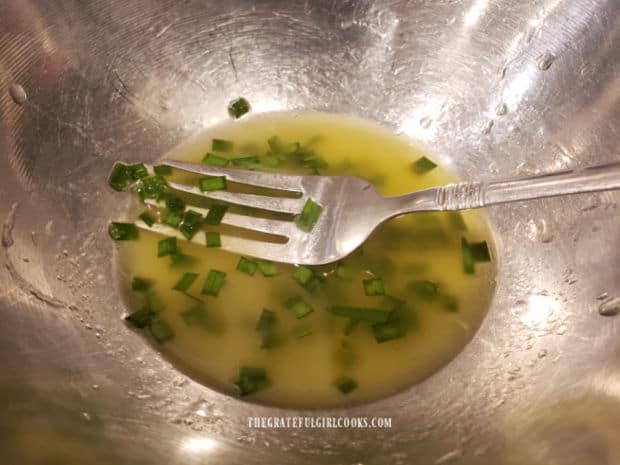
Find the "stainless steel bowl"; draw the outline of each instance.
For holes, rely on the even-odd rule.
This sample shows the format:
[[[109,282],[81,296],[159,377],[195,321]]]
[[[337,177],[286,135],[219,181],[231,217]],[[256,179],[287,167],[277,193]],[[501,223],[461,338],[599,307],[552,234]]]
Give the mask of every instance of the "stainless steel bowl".
[[[107,219],[120,216],[126,206],[104,186],[114,159],[151,161],[187,137],[226,117],[226,102],[242,94],[252,102],[255,110],[310,109],[347,113],[373,119],[430,146],[467,179],[488,178],[573,167],[617,159],[620,145],[620,3],[616,0],[449,0],[217,1],[119,0],[0,1],[0,216],[2,223],[0,282],[0,463],[10,465],[67,463],[304,464],[620,464],[620,319],[598,315],[603,299],[620,295],[620,226],[617,193],[577,196],[490,209],[500,259],[496,296],[484,325],[463,353],[429,380],[393,397],[357,408],[303,414],[392,417],[391,429],[250,429],[247,417],[289,415],[295,413],[248,404],[212,391],[179,373],[122,323],[110,242],[105,232]]]

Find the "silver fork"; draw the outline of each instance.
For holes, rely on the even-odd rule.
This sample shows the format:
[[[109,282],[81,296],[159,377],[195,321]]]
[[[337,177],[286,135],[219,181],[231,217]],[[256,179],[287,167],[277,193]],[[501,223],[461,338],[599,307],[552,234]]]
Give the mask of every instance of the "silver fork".
[[[456,211],[525,200],[579,193],[593,192],[620,188],[620,162],[569,171],[558,172],[529,177],[487,182],[464,182],[427,189],[396,197],[384,197],[367,181],[356,177],[342,176],[305,176],[278,174],[224,168],[167,160],[162,164],[178,169],[206,176],[226,176],[228,181],[259,187],[279,190],[300,196],[296,198],[289,198],[221,191],[202,192],[195,186],[169,182],[171,189],[223,202],[280,213],[299,214],[308,198],[320,204],[323,210],[314,228],[309,233],[299,229],[294,221],[267,219],[232,213],[227,213],[222,220],[224,224],[284,237],[287,243],[276,243],[225,235],[221,237],[222,249],[262,259],[298,264],[317,265],[333,262],[345,257],[361,245],[380,224],[394,217],[413,212]],[[139,227],[184,239],[178,230],[162,224],[156,224],[150,227],[138,220]],[[194,242],[205,243],[205,233],[201,232],[193,238]],[[191,206],[187,207],[204,215],[208,210]]]

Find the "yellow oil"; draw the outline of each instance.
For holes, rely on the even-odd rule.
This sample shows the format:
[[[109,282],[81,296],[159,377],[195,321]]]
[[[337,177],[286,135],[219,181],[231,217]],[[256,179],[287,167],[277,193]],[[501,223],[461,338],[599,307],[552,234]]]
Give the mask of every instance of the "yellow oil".
[[[293,266],[279,264],[279,276],[266,278],[259,271],[252,277],[235,270],[239,256],[205,246],[180,242],[182,252],[199,259],[195,264],[183,268],[171,267],[168,258],[157,258],[157,243],[161,236],[141,231],[140,241],[120,244],[121,280],[128,290],[131,278],[138,276],[154,280],[154,291],[165,305],[161,316],[174,329],[174,338],[158,346],[175,365],[206,385],[234,395],[237,391],[233,383],[242,365],[266,368],[271,387],[246,397],[252,401],[286,407],[312,408],[345,405],[375,400],[404,389],[432,374],[459,353],[481,323],[492,294],[493,265],[478,263],[475,275],[464,275],[460,241],[463,235],[471,241],[492,239],[482,213],[471,211],[463,213],[467,229],[463,231],[455,229],[445,214],[414,214],[394,220],[380,228],[346,263],[357,265],[356,274],[349,280],[338,280],[333,274],[335,265],[316,269],[327,280],[323,292],[309,294],[291,278]],[[455,181],[454,175],[441,167],[419,176],[411,168],[412,162],[422,156],[434,157],[413,146],[411,141],[375,124],[349,117],[316,113],[278,113],[254,116],[216,126],[171,152],[167,157],[197,162],[210,150],[212,137],[234,141],[235,149],[229,156],[264,154],[268,149],[267,140],[275,134],[284,142],[297,141],[321,155],[330,164],[321,174],[356,175],[372,180],[384,195],[396,195]],[[359,323],[349,335],[342,334],[348,320],[329,314],[326,307],[337,304],[365,307],[381,307],[384,298],[365,296],[361,281],[375,274],[383,278],[387,293],[407,301],[407,307],[418,320],[417,329],[409,331],[405,337],[382,343],[376,342],[369,324]],[[220,330],[212,332],[185,324],[179,313],[194,305],[194,300],[170,289],[186,270],[201,274],[188,293],[204,299],[206,310],[220,323]],[[417,280],[437,282],[440,290],[455,297],[459,304],[458,312],[448,312],[437,302],[417,298],[407,290],[408,283]],[[261,349],[261,334],[254,328],[264,307],[276,312],[279,326],[287,341],[274,349]],[[218,297],[200,296],[201,286],[210,268],[227,272],[226,284]],[[281,303],[289,296],[301,296],[315,311],[304,318],[296,319]],[[353,378],[359,387],[345,395],[334,386],[341,377]],[[143,297],[127,290],[130,311],[139,309]],[[312,333],[300,338],[295,336],[307,331]]]

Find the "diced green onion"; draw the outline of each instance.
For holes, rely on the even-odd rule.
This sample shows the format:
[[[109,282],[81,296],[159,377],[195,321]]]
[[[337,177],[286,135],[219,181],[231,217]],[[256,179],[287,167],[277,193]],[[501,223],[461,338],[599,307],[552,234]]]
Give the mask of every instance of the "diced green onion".
[[[171,174],[172,172],[172,167],[164,165],[157,165],[153,167],[154,173],[159,176],[167,176]]]
[[[481,242],[473,243],[470,244],[470,248],[472,253],[472,257],[475,262],[491,262],[491,257],[486,240]]]
[[[269,380],[264,369],[263,368],[259,368],[247,366],[242,366],[239,373],[239,378],[234,383],[237,387],[241,396],[248,395],[266,388],[269,386]]]
[[[415,173],[420,174],[424,174],[432,170],[437,167],[436,163],[424,156],[417,160],[412,164],[412,168]]]
[[[139,231],[136,225],[132,223],[113,222],[109,224],[108,230],[109,236],[114,240],[120,241],[137,240],[139,236]]]
[[[164,219],[164,224],[166,224],[174,228],[178,228],[182,220],[182,216],[180,213],[170,210],[172,211],[169,211]]]
[[[439,289],[437,283],[427,280],[415,280],[417,281],[410,282],[407,287],[417,298],[425,300],[432,300],[436,299],[439,293]]]
[[[161,176],[157,175],[142,179],[137,189],[137,191],[141,199],[141,200],[150,199],[160,199],[167,190],[167,181]]]
[[[172,195],[167,195],[165,201],[166,207],[171,211],[175,212],[180,213],[184,211],[186,205],[184,200],[179,197]]]
[[[314,171],[314,174],[318,174],[318,170],[326,168],[328,165],[326,161],[322,158],[317,156],[316,157],[305,159],[300,163],[302,167],[310,169]]]
[[[216,177],[204,178],[199,179],[199,187],[202,192],[208,191],[221,190],[226,189],[226,176],[214,176]]]
[[[161,313],[164,309],[163,303],[157,294],[153,292],[149,292],[146,296],[146,305],[149,310],[156,314]]]
[[[140,328],[144,328],[149,325],[155,314],[147,308],[145,308],[132,313],[124,318],[127,321],[135,327]]]
[[[376,279],[371,279],[363,280],[364,293],[368,296],[381,296],[385,294],[384,285],[383,280],[379,278],[374,278]]]
[[[262,260],[256,260],[258,268],[265,277],[272,277],[278,275],[278,269],[275,263],[270,261]]]
[[[215,154],[209,152],[209,153],[206,154],[202,160],[202,163],[206,165],[216,166],[220,167],[224,167],[228,165],[229,161],[229,159],[215,155]]]
[[[282,152],[288,155],[293,155],[300,151],[301,146],[299,142],[292,142],[294,143],[289,143],[282,146],[281,151]]]
[[[236,270],[246,274],[252,276],[254,275],[258,267],[258,263],[256,261],[248,259],[244,257],[241,257],[237,265]]]
[[[174,333],[172,329],[166,321],[159,319],[151,321],[149,328],[151,334],[158,343],[163,343],[173,338],[174,337]]]
[[[135,276],[132,281],[131,286],[131,287],[133,291],[142,292],[149,290],[152,286],[153,282],[151,280]]]
[[[185,292],[188,290],[197,278],[199,274],[190,272],[185,272],[172,288],[174,290]]]
[[[462,254],[463,270],[465,274],[475,274],[475,265],[471,248],[469,243],[463,236],[461,239],[461,248]]]
[[[344,265],[340,262],[336,267],[335,274],[338,278],[346,280],[352,279],[354,272],[352,268]]]
[[[271,136],[267,141],[270,150],[273,154],[277,154],[281,152],[282,145],[278,136]]]
[[[179,314],[187,326],[204,326],[208,319],[206,311],[201,304],[194,304],[193,306],[186,310]]]
[[[120,192],[124,190],[129,184],[131,180],[131,175],[129,167],[125,164],[120,162],[116,162],[113,167],[108,179],[108,184],[115,190]]]
[[[239,97],[229,103],[228,107],[228,111],[231,116],[235,118],[239,118],[250,111],[251,108],[249,103],[244,97]]]
[[[442,295],[440,299],[441,305],[442,308],[446,311],[452,313],[458,312],[459,305],[457,300],[456,297],[449,295]]]
[[[170,255],[171,261],[171,266],[176,267],[188,267],[194,265],[198,260],[197,258],[184,254],[178,250]]]
[[[334,306],[329,308],[329,312],[335,315],[342,317],[378,323],[384,323],[390,318],[391,311],[387,310],[368,308],[364,308],[344,306]]]
[[[145,178],[148,176],[148,171],[145,165],[141,163],[137,163],[139,164],[133,164],[128,167],[129,173],[130,178],[135,181]]]
[[[206,232],[206,246],[211,248],[220,247],[221,247],[221,237],[219,232]]]
[[[298,227],[304,231],[309,232],[313,229],[319,218],[323,210],[322,206],[315,202],[309,197],[302,210],[302,212],[296,219],[296,223]]]
[[[354,319],[352,319],[348,321],[343,331],[344,335],[350,335],[355,327],[357,326],[360,320]]]
[[[337,381],[335,384],[338,390],[343,394],[348,394],[357,388],[358,386],[357,382],[351,378],[347,377],[346,377]]]
[[[293,279],[302,286],[307,285],[313,277],[314,275],[313,271],[309,268],[305,266],[298,266],[293,273]]]
[[[381,343],[389,341],[395,339],[403,337],[406,335],[406,329],[401,325],[396,324],[389,322],[385,323],[379,323],[373,325],[373,332],[377,343]]]
[[[214,296],[218,296],[220,291],[224,284],[226,276],[226,273],[218,270],[210,270],[204,282],[202,290],[202,294]]]
[[[452,212],[448,212],[448,219],[449,223],[453,229],[459,231],[463,231],[467,229],[464,219],[461,213],[462,212],[454,211]]]
[[[260,159],[256,156],[248,156],[244,157],[234,158],[231,161],[233,166],[242,167],[249,169],[254,169],[260,166]]]
[[[302,318],[308,315],[314,311],[312,307],[305,303],[301,298],[297,297],[293,297],[288,299],[284,302],[284,306],[297,318]]]
[[[187,240],[191,240],[196,234],[200,229],[202,224],[203,218],[201,214],[195,211],[191,210],[187,210],[183,215],[183,219],[179,229],[184,236]]]
[[[272,330],[276,323],[276,316],[275,312],[267,309],[263,309],[258,321],[255,329],[258,331],[267,331]]]
[[[212,150],[218,152],[228,152],[232,150],[233,148],[233,142],[231,141],[220,139],[214,138],[212,141]]]
[[[177,241],[176,237],[168,237],[159,241],[158,242],[158,251],[157,256],[160,257],[176,254],[177,250]]]
[[[211,225],[216,225],[220,224],[222,220],[228,209],[227,205],[215,204],[210,207],[205,219],[205,223]]]
[[[265,166],[273,168],[278,167],[281,163],[280,159],[277,157],[273,155],[267,155],[262,158],[260,162],[262,164]]]
[[[139,219],[140,219],[149,227],[153,226],[154,222],[155,224],[155,219],[147,212],[145,211],[139,215]]]

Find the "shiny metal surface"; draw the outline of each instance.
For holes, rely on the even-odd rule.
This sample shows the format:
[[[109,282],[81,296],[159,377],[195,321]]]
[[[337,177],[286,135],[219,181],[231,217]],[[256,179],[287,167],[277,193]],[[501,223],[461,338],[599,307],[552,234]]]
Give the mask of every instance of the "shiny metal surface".
[[[609,162],[618,159],[620,3],[615,0],[507,0],[211,1],[4,1],[0,3],[0,214],[3,223],[0,256],[0,463],[28,465],[53,441],[46,463],[158,463],[493,464],[620,464],[620,355],[619,318],[599,316],[600,302],[620,295],[620,227],[617,192],[552,199],[489,209],[500,259],[495,300],[483,327],[461,355],[435,376],[399,395],[370,405],[312,415],[392,416],[392,429],[297,430],[248,429],[247,416],[292,414],[285,411],[248,404],[211,391],[178,373],[121,322],[122,303],[116,289],[111,245],[105,233],[107,218],[119,217],[126,207],[105,189],[105,177],[115,159],[151,161],[203,127],[226,118],[226,102],[239,95],[247,96],[256,111],[299,108],[343,112],[377,120],[428,145],[467,180],[511,176]]]

